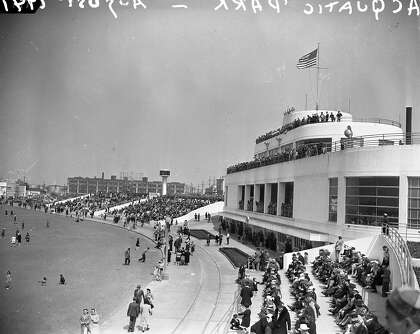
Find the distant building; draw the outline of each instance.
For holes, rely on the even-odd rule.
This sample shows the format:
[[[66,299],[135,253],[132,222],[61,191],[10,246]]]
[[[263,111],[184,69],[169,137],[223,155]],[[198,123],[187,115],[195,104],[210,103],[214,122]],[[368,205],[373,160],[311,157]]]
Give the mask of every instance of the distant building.
[[[67,193],[67,186],[63,185],[49,185],[47,186],[46,187],[46,191],[50,194],[59,195],[61,196]]]
[[[0,181],[0,196],[3,196],[7,198],[14,197],[12,198],[22,197],[27,197],[26,184],[18,180],[19,181],[2,180],[4,181]]]
[[[130,180],[127,176],[119,180],[114,174],[109,179],[105,179],[103,172],[101,178],[93,177],[94,178],[85,177],[69,177],[67,184],[68,193],[73,194],[104,193],[116,193],[120,192],[125,193],[135,193],[142,194],[157,193],[162,194],[162,181],[149,181],[148,177],[144,177],[140,180]],[[181,194],[185,194],[185,184],[178,182],[168,182],[167,187],[167,195]]]
[[[216,179],[216,192],[218,196],[222,196],[224,192],[224,178],[218,178],[220,179]]]

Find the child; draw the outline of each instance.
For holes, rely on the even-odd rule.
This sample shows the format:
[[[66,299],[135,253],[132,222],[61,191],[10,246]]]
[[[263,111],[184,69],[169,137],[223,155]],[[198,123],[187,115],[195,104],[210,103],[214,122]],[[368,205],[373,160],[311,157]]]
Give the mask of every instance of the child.
[[[231,325],[230,328],[232,330],[237,330],[241,329],[240,325],[240,321],[238,317],[238,314],[234,314],[232,320],[231,318],[230,325]]]

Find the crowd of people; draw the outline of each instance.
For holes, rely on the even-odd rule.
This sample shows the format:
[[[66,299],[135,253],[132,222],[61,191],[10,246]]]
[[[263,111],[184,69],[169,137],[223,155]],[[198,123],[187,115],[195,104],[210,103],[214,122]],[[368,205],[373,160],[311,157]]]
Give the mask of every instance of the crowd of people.
[[[330,149],[329,145],[323,142],[318,143],[304,144],[300,144],[297,148],[287,149],[284,151],[273,154],[272,155],[256,156],[254,160],[246,162],[239,163],[235,165],[231,166],[227,168],[227,174],[238,172],[255,168],[266,166],[283,162],[295,160],[318,155],[327,153]]]
[[[137,285],[136,289],[134,290],[132,302],[128,305],[127,316],[129,317],[129,321],[128,332],[134,332],[137,319],[140,315],[140,321],[139,328],[142,332],[146,331],[150,329],[150,317],[153,313],[154,305],[154,300],[152,292],[148,287],[146,290],[146,292],[144,292],[140,285]]]
[[[314,113],[311,115],[307,115],[306,117],[302,117],[302,119],[297,118],[292,122],[281,127],[275,130],[273,130],[265,134],[260,136],[256,139],[256,143],[258,144],[272,138],[304,125],[309,124],[327,122],[336,122],[334,121],[340,122],[343,115],[342,115],[341,111],[337,111],[336,115],[332,112],[328,113],[329,112]]]
[[[332,259],[328,250],[319,250],[319,256],[314,260],[313,271],[313,275],[326,285],[322,294],[331,298],[331,307],[328,311],[335,317],[337,325],[346,330],[346,333],[375,334],[387,333],[386,329],[380,324],[377,318],[368,308],[364,303],[362,297],[356,288],[356,285],[350,281],[350,274],[364,287],[371,288],[374,293],[377,285],[383,284],[383,289],[382,294],[385,298],[389,289],[389,252],[385,245],[384,250],[384,255],[382,263],[384,270],[381,274],[371,260],[368,259],[359,252],[355,252],[354,248],[349,248],[344,251],[343,258],[336,258],[336,262]],[[388,275],[384,272],[388,271]]]
[[[167,217],[180,217],[192,211],[204,206],[214,203],[218,199],[214,198],[187,197],[161,196],[162,197],[157,197],[144,202],[132,205],[119,210],[115,210],[110,213],[116,217],[121,217],[116,220],[127,218],[130,221],[138,221],[142,223],[146,222],[163,220]]]

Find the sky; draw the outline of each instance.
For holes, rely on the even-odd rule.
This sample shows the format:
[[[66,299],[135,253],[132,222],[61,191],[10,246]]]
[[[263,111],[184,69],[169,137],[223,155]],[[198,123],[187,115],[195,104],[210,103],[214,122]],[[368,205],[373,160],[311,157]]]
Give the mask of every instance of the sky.
[[[221,0],[142,0],[147,8],[133,9],[132,0],[129,7],[121,7],[116,0],[113,7],[119,18],[114,17],[103,0],[98,8],[77,8],[77,0],[70,9],[67,1],[47,0],[46,7],[33,15],[0,15],[0,178],[10,178],[25,174],[30,183],[65,184],[69,176],[120,175],[121,171],[140,173],[152,180],[159,180],[159,169],[171,169],[170,180],[196,184],[225,175],[228,165],[252,159],[256,137],[281,126],[283,113],[287,107],[304,108],[307,93],[309,106],[314,107],[316,91],[316,71],[296,69],[298,58],[311,51],[320,43],[320,65],[325,68],[320,75],[320,108],[347,111],[350,98],[353,117],[379,117],[404,122],[405,106],[413,106],[413,131],[420,131],[420,20],[415,11],[409,17],[407,0],[400,13],[392,13],[391,0],[376,21],[371,1],[360,0],[371,7],[364,13],[357,12],[355,0],[351,16],[345,9],[339,13],[337,7],[330,13],[306,15],[303,9],[329,3],[322,0],[289,0],[287,5],[281,0],[279,14],[270,8],[267,0],[260,0],[263,10],[253,14],[250,0],[245,0],[246,10],[235,10],[234,1],[226,0],[229,9],[214,10]],[[174,4],[184,4],[189,8],[173,8]]]

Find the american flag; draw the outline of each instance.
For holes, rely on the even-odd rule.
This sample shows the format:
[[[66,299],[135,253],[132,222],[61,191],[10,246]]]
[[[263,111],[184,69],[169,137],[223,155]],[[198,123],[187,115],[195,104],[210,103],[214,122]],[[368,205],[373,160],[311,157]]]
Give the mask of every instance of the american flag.
[[[299,69],[303,69],[311,67],[317,65],[317,63],[318,49],[316,49],[311,52],[303,56],[298,60],[297,67]]]

